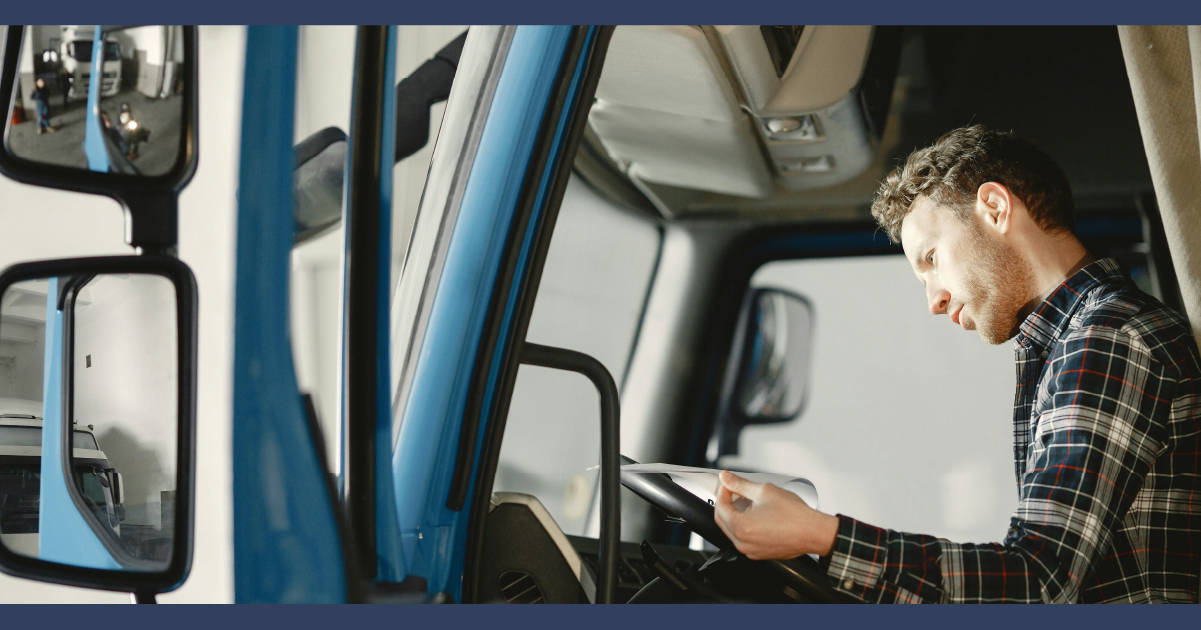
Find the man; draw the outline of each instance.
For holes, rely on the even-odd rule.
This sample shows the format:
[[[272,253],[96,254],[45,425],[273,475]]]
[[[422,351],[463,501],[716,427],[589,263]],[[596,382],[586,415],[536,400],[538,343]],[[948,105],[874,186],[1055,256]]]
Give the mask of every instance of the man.
[[[55,128],[50,125],[49,102],[49,98],[44,79],[39,77],[35,81],[35,89],[30,95],[35,104],[37,120],[37,133],[40,135],[47,131],[54,132]]]
[[[916,276],[924,284],[930,310],[995,345],[1014,338],[1018,371],[1014,413],[1015,465],[1020,502],[1002,544],[958,544],[932,537],[879,529],[846,516],[818,513],[788,492],[722,472],[715,519],[740,550],[754,560],[818,554],[834,586],[870,602],[1197,602],[1201,561],[1201,359],[1185,319],[1137,289],[1116,259],[1094,260],[1074,234],[1073,202],[1066,177],[1050,158],[1027,140],[975,126],[951,131],[928,148],[915,152],[881,184],[872,213],[894,241],[900,241]],[[748,498],[751,504],[740,511],[732,502]]]

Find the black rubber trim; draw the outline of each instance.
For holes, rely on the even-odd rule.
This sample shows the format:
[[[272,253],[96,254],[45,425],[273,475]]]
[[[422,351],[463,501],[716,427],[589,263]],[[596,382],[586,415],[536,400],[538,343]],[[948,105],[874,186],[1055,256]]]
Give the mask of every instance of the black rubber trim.
[[[591,51],[582,51],[588,27],[577,27],[568,47],[571,72],[582,53],[587,55],[579,95],[571,107],[569,127],[550,184],[550,192],[539,228],[535,234],[529,272],[518,299],[510,340],[524,340],[526,335],[552,234],[580,140],[584,132],[614,26],[602,26],[597,29]],[[491,406],[471,500],[464,568],[463,602],[476,602],[480,555],[483,545],[484,527],[512,393],[519,367],[521,343],[510,343],[502,361],[495,401]],[[478,381],[478,389],[468,401],[469,408],[474,403],[475,413],[466,415],[463,420],[472,422],[473,429],[468,435],[476,435],[486,375],[486,370]],[[561,113],[570,79],[558,81],[556,95],[547,112]],[[523,204],[532,205],[535,189],[523,191]],[[540,144],[548,145],[554,129],[547,133],[545,120]],[[506,268],[504,278],[511,278],[516,256],[515,248],[510,248],[514,260]],[[481,352],[477,357],[491,357],[495,350],[494,331],[488,353]],[[498,327],[502,313],[494,308],[494,326]],[[546,149],[539,145],[540,163],[546,160]],[[468,458],[465,473],[469,474],[471,462]]]
[[[344,467],[343,494],[350,545],[359,561],[355,578],[373,580],[376,575],[375,437],[378,364],[378,300],[388,300],[388,294],[378,295],[381,261],[381,211],[379,190],[383,161],[384,98],[391,85],[384,85],[388,52],[388,26],[359,26],[357,37],[351,135],[348,157],[346,274],[343,369],[345,376],[341,403],[345,411],[343,455]]]

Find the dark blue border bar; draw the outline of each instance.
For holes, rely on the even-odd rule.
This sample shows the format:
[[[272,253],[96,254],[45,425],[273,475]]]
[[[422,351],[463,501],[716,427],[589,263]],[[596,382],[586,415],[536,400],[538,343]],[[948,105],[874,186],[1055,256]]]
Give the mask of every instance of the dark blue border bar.
[[[798,23],[803,24],[973,24],[1016,25],[1049,24],[1176,24],[1201,22],[1201,2],[1189,0],[1104,0],[1059,2],[1044,0],[1008,0],[1003,3],[976,3],[959,0],[926,0],[919,3],[896,0],[842,0],[837,2],[796,0],[612,0],[585,2],[564,2],[560,0],[519,0],[511,3],[492,0],[457,0],[445,2],[409,2],[389,0],[341,0],[337,2],[305,0],[248,3],[243,0],[206,0],[202,2],[168,2],[164,0],[128,0],[106,3],[81,0],[59,0],[53,3],[6,2],[5,21],[37,23],[58,22],[69,16],[76,22],[95,21],[137,23],[261,24],[351,24],[360,23],[425,24],[690,24]]]
[[[665,606],[521,606],[487,605],[457,606],[423,605],[389,606],[146,606],[124,609],[118,616],[111,607],[88,605],[72,607],[5,606],[5,622],[8,627],[71,628],[84,619],[116,618],[123,627],[169,622],[173,630],[224,628],[388,628],[397,627],[423,630],[435,628],[569,628],[573,630],[622,630],[694,627],[698,630],[724,630],[728,628],[890,628],[944,628],[969,626],[974,630],[1011,630],[1035,623],[1040,627],[1130,630],[1138,627],[1183,628],[1196,626],[1197,607],[1137,606],[1048,606],[1034,611],[1029,607],[991,605],[946,607],[685,605]]]

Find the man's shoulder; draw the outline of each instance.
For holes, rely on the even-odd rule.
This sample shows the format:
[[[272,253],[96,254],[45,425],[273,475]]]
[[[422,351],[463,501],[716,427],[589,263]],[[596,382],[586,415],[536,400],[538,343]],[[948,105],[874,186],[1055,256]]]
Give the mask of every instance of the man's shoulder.
[[[1190,365],[1194,373],[1198,366],[1198,351],[1190,326],[1184,317],[1152,296],[1142,291],[1132,284],[1103,285],[1086,296],[1082,305],[1072,318],[1061,340],[1099,335],[1110,335],[1127,341],[1132,349],[1142,349],[1168,366]]]

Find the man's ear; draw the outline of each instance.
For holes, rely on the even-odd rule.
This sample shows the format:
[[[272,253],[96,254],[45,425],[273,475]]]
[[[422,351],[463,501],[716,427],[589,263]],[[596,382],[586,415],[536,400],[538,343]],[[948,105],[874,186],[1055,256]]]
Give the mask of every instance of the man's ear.
[[[986,182],[979,187],[976,200],[975,209],[977,215],[988,226],[1002,234],[1006,234],[1012,225],[1014,206],[1014,199],[1009,191],[1004,185],[994,182]]]

